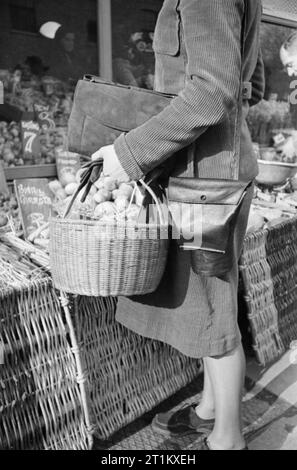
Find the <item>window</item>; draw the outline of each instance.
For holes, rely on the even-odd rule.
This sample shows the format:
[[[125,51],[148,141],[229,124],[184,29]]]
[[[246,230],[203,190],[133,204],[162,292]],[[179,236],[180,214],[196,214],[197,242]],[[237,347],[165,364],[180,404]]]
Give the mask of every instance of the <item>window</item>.
[[[253,141],[263,147],[274,145],[274,137],[278,134],[287,134],[297,129],[297,107],[296,100],[297,78],[297,29],[289,28],[285,26],[274,25],[267,23],[262,23],[261,30],[261,44],[265,69],[266,86],[264,100],[257,105],[251,108],[248,121],[252,136]],[[285,47],[285,51],[281,52]]]
[[[97,21],[93,20],[89,20],[87,23],[87,32],[88,42],[94,43],[97,44]]]
[[[35,2],[32,0],[13,0],[10,4],[10,13],[11,29],[15,31],[34,33],[37,33],[37,26],[36,15]]]
[[[145,29],[150,31],[154,31],[154,30],[158,15],[158,11],[146,8],[142,8],[143,25],[144,24],[145,25]]]

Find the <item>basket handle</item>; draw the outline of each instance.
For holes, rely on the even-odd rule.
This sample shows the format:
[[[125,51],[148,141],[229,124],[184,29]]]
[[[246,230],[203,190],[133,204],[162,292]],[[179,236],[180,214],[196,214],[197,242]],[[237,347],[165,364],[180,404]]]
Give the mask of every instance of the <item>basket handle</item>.
[[[150,194],[156,205],[160,220],[161,225],[165,225],[165,220],[163,212],[161,208],[161,205],[158,198],[157,197],[154,192],[146,182],[142,179],[139,179],[140,182],[146,191]]]
[[[68,216],[73,205],[78,195],[84,187],[86,188],[81,200],[82,204],[86,199],[86,198],[89,193],[94,182],[97,180],[103,169],[103,161],[101,158],[100,160],[96,160],[92,162],[87,163],[81,168],[85,169],[81,176],[80,183],[77,189],[73,195],[69,203],[63,216],[64,220]],[[93,176],[92,178],[92,174],[95,169],[96,171],[96,178]]]

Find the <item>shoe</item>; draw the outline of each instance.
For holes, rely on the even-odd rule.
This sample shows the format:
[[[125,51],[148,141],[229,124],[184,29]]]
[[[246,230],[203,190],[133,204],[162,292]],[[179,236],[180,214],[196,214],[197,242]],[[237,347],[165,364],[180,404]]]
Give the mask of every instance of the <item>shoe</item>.
[[[196,433],[205,433],[210,432],[213,428],[215,420],[213,419],[206,420],[202,419],[196,414],[195,409],[197,405],[193,404],[186,406],[183,408],[174,412],[161,413],[156,415],[152,422],[152,427],[154,431],[167,436],[180,436],[180,437]]]
[[[208,439],[206,436],[203,440],[201,447],[200,446],[199,450],[212,450],[209,445],[208,440]],[[245,447],[241,449],[238,450],[249,450],[248,446]]]

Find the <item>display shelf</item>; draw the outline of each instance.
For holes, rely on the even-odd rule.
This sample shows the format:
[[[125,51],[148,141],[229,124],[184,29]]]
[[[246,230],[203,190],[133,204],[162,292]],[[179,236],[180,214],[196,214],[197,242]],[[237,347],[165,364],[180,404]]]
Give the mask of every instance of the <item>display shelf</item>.
[[[4,170],[7,181],[12,181],[16,179],[37,178],[52,178],[57,177],[57,170],[55,164],[49,164],[45,165],[35,165],[6,168]]]

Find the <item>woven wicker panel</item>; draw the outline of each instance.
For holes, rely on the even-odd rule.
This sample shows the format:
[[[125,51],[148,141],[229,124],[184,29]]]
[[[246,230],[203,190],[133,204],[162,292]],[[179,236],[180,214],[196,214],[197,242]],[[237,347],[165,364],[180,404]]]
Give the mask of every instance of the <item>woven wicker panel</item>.
[[[73,354],[66,338],[66,330],[62,318],[61,310],[57,296],[51,286],[50,278],[46,277],[42,280],[29,283],[0,293],[0,335],[5,345],[4,365],[0,365],[0,449],[26,449],[75,450],[88,448],[85,420],[82,409],[80,392],[76,379],[76,366]]]
[[[243,282],[245,298],[247,303],[248,313],[257,357],[260,363],[265,364],[278,358],[285,349],[289,347],[291,341],[297,339],[297,236],[297,217],[269,229],[262,230],[248,235],[245,240],[244,247],[240,263],[240,270]]]
[[[273,16],[277,18],[282,18],[297,21],[297,4],[296,0],[262,0],[263,7],[266,14]]]
[[[77,297],[75,302],[76,306],[74,323],[82,359],[86,373],[91,417],[94,427],[96,436],[102,439],[106,439],[113,433],[154,407],[159,403],[193,380],[199,372],[199,364],[197,360],[188,359],[170,347],[159,342],[146,339],[133,333],[119,324],[115,319],[115,313],[116,301],[110,298]]]

